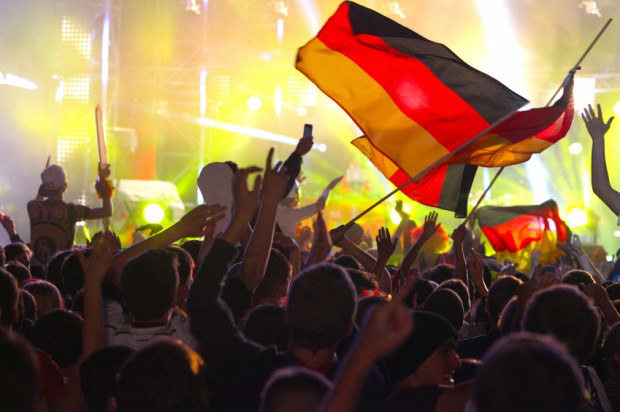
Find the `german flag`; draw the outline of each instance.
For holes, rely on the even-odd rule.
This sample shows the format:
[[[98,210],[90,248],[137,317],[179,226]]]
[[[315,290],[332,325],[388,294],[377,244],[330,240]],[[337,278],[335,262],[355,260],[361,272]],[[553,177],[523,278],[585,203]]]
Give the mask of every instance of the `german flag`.
[[[556,243],[565,241],[567,236],[567,227],[559,215],[557,205],[554,200],[549,200],[540,205],[502,207],[494,206],[485,206],[478,209],[476,215],[480,228],[497,254],[497,259],[501,261],[508,259],[519,264],[519,270],[529,268],[530,255],[533,250],[539,250],[544,253],[540,260],[540,264],[554,263],[562,252],[555,247]]]
[[[431,41],[374,11],[352,2],[344,2],[315,37],[298,51],[296,67],[345,110],[365,134],[372,145],[410,175],[415,176],[450,154],[492,125],[506,118],[529,102],[493,78],[468,65],[445,46]]]
[[[490,167],[519,163],[528,160],[532,153],[540,152],[565,135],[572,120],[571,93],[567,93],[552,107],[514,113],[528,101],[491,77],[468,65],[445,46],[431,41],[374,11],[352,2],[344,2],[327,22],[315,38],[299,49],[296,67],[345,110],[366,135],[352,141],[391,182],[399,185],[426,171],[428,178],[403,190],[409,197],[424,204],[455,210],[455,199],[466,197],[469,191],[467,185],[452,184],[450,188],[459,192],[448,197],[448,187],[443,190],[444,177],[452,176],[459,168],[473,175],[475,168],[441,166],[441,163],[478,165]],[[469,176],[462,176],[458,181],[467,183]],[[472,142],[473,138],[486,131],[483,136]]]

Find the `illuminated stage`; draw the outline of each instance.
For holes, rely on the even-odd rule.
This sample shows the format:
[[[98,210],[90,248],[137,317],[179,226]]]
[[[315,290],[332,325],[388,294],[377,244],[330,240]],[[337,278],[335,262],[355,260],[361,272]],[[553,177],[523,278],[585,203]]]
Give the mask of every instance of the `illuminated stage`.
[[[196,178],[204,163],[233,160],[243,166],[262,163],[271,145],[282,160],[292,151],[305,123],[313,123],[316,148],[304,160],[303,204],[315,199],[331,179],[346,174],[345,183],[333,192],[326,213],[329,227],[345,222],[394,188],[349,142],[361,133],[340,107],[324,95],[294,67],[297,49],[310,40],[339,5],[338,1],[288,0],[28,0],[3,0],[0,10],[0,132],[3,138],[0,153],[0,200],[6,213],[15,218],[19,232],[28,240],[27,202],[36,195],[40,173],[48,156],[68,169],[70,182],[67,200],[97,204],[93,186],[97,160],[94,108],[98,102],[105,106],[113,179],[172,181],[186,209],[197,203]],[[533,107],[543,106],[608,17],[619,17],[618,1],[440,0],[429,2],[370,0],[359,3],[374,9],[429,38],[446,45],[467,62],[494,77],[531,101]],[[485,202],[494,205],[535,204],[554,198],[562,216],[588,222],[574,230],[587,242],[602,243],[611,254],[620,246],[620,238],[614,236],[617,220],[591,192],[589,179],[591,143],[578,116],[566,138],[525,165],[507,167]],[[620,25],[614,22],[577,73],[575,96],[577,109],[596,100],[610,113],[620,98]],[[418,223],[429,210],[397,195],[362,221],[373,230],[384,224],[395,226],[390,217],[396,199],[403,199]],[[137,209],[113,220],[113,227],[143,224],[142,203],[116,205],[124,210]],[[470,202],[475,203],[496,170],[479,170],[472,189]],[[607,152],[611,180],[620,189],[620,170],[614,149]],[[458,222],[449,212],[440,212],[440,219],[450,230]],[[610,149],[620,138],[617,125],[608,135]],[[3,232],[0,241],[9,243]]]

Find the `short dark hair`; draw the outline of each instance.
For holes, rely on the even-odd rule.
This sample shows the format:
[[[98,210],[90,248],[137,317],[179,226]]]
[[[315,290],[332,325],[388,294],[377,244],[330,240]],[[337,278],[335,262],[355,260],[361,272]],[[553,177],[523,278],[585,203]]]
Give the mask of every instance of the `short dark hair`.
[[[108,398],[116,396],[116,376],[124,363],[135,351],[125,346],[112,346],[97,350],[85,359],[80,366],[80,384],[81,390],[87,404],[89,412],[105,412],[107,409]]]
[[[440,284],[446,280],[453,279],[454,277],[454,266],[449,264],[439,264],[424,271],[423,276],[425,278],[433,281]]]
[[[527,304],[522,321],[522,330],[544,334],[550,334],[563,343],[567,345],[569,351],[579,363],[583,364],[594,348],[600,329],[600,321],[598,312],[587,297],[575,287],[566,285],[558,285],[537,292]]]
[[[345,336],[353,320],[357,306],[357,302],[354,287],[347,273],[339,266],[327,263],[320,263],[307,268],[292,281],[287,301],[287,310],[292,342],[297,346],[315,351],[321,349],[334,347],[343,336]]]
[[[202,242],[201,240],[193,239],[192,239],[184,241],[180,246],[180,247],[185,250],[189,253],[196,264],[200,263],[198,262],[201,246],[202,248]]]
[[[280,369],[274,372],[270,378],[266,383],[261,394],[260,405],[258,409],[259,412],[282,412],[289,411],[294,407],[295,411],[300,412],[311,412],[317,409],[326,393],[328,392],[332,385],[325,377],[311,370],[297,366]]]
[[[492,283],[488,291],[487,300],[489,308],[489,317],[496,322],[499,321],[500,315],[503,309],[513,296],[517,295],[517,289],[522,283],[520,280],[513,276],[500,276],[496,281]]]
[[[578,368],[574,361],[556,341],[550,337],[530,333],[518,332],[496,342],[483,358],[483,364],[478,368],[472,397],[478,412],[504,411],[511,412],[530,411],[537,412],[584,411],[583,391]]]
[[[66,294],[73,297],[84,287],[84,273],[75,250],[70,253],[66,256],[62,264],[61,270],[63,281],[61,290]],[[84,249],[79,252],[82,253],[88,258],[92,252],[92,249]]]
[[[247,319],[245,323],[244,334],[246,338],[260,344],[265,346],[274,345],[281,351],[286,351],[288,347],[289,335],[289,330],[285,320],[285,309],[281,306],[269,304],[257,306],[249,312]]]
[[[268,260],[264,276],[254,293],[254,300],[255,304],[264,299],[272,298],[276,296],[277,292],[282,286],[284,284],[290,281],[292,266],[284,254],[278,250],[272,248]]]
[[[19,285],[22,285],[27,279],[31,279],[32,277],[30,270],[24,265],[18,261],[11,261],[6,265],[5,269],[15,277]]]
[[[28,247],[28,246],[23,243],[19,242],[14,242],[4,246],[6,263],[15,260],[23,253],[27,254],[30,258],[32,255],[32,251]]]
[[[193,269],[195,263],[193,258],[189,252],[185,249],[181,247],[175,246],[167,246],[166,249],[176,254],[178,266],[179,285],[187,285]]]
[[[612,282],[606,289],[608,295],[610,300],[615,300],[620,299],[620,283],[614,283]]]
[[[203,362],[198,354],[180,341],[169,339],[159,338],[140,349],[129,358],[122,367],[119,373],[117,394],[116,399],[118,412],[136,412],[159,411],[163,412],[192,411],[202,405],[206,389],[206,382]]]
[[[32,334],[32,340],[34,345],[50,355],[60,368],[65,368],[75,364],[78,360],[82,351],[82,318],[73,312],[62,309],[57,309],[42,316],[35,322]]]
[[[19,295],[17,281],[14,276],[0,267],[0,310],[1,308],[0,324],[6,328],[10,328],[13,322],[15,311],[17,310]]]
[[[71,250],[61,250],[53,253],[48,259],[46,263],[47,280],[54,284],[57,288],[62,289],[63,285],[62,266],[66,257],[73,253]]]
[[[415,308],[414,307],[414,303],[416,303],[421,306],[435,289],[437,285],[432,281],[424,278],[420,278],[415,281],[414,285],[411,291],[405,299],[404,304],[411,309]],[[412,301],[415,295],[417,294],[417,302]]]
[[[462,302],[463,306],[464,313],[467,314],[471,309],[469,289],[461,279],[448,279],[439,284],[438,289],[450,289],[454,291],[458,295]]]
[[[150,249],[127,261],[121,269],[120,282],[121,294],[131,313],[137,320],[144,321],[154,320],[165,315],[170,308],[172,303],[176,296],[178,285],[177,259],[175,253],[162,249]]]
[[[373,281],[370,275],[366,271],[353,269],[348,269],[346,270],[348,274],[355,287],[358,298],[364,296],[363,290],[373,290],[377,288],[377,285]]]
[[[570,285],[575,286],[579,286],[580,283],[586,285],[595,283],[594,279],[591,274],[583,270],[579,269],[572,269],[564,274],[561,278],[561,283]]]

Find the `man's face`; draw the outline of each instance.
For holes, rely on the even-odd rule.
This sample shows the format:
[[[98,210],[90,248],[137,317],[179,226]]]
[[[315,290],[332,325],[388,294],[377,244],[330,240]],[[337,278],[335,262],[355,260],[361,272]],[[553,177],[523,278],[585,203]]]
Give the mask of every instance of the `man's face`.
[[[425,384],[434,384],[442,386],[453,386],[454,382],[453,378],[453,374],[455,370],[461,367],[460,359],[455,351],[456,345],[454,338],[450,338],[430,355],[416,371],[415,374],[424,378]]]

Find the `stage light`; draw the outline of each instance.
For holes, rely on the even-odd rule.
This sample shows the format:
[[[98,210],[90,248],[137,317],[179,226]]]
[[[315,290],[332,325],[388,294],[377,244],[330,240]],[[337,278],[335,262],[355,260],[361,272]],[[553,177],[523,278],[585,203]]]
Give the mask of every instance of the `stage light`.
[[[571,228],[575,228],[579,227],[584,226],[588,223],[588,218],[587,214],[585,210],[579,207],[571,207],[569,211],[567,219],[568,225]]]
[[[571,144],[569,147],[569,153],[575,155],[577,155],[581,153],[583,149],[583,146],[579,143],[578,142]]]
[[[262,102],[260,98],[256,96],[253,96],[249,97],[246,103],[248,108],[252,111],[259,111],[262,106]]]
[[[327,148],[326,144],[319,144],[317,147],[317,148],[320,152],[324,152],[328,149]]]
[[[400,223],[402,219],[395,209],[391,209],[390,214],[390,218],[393,223],[397,225],[400,224]],[[406,203],[403,207],[403,211],[408,214],[411,210],[410,206]]]
[[[274,107],[276,115],[279,117],[281,116],[282,102],[282,93],[281,86],[280,88],[279,86],[275,88],[274,97]]]
[[[616,102],[616,103],[613,108],[616,115],[616,116],[620,116],[620,101]]]
[[[389,11],[393,14],[401,18],[401,19],[405,19],[406,17],[402,9],[399,1],[390,1],[388,4]]]
[[[159,223],[163,220],[164,216],[164,211],[160,204],[152,203],[147,205],[144,209],[144,217],[147,222],[152,223]]]
[[[36,84],[30,81],[7,72],[4,76],[1,72],[0,75],[0,84],[3,84],[25,89],[33,90],[37,89]]]
[[[284,30],[284,19],[280,18],[278,19],[277,20],[277,35],[278,43],[281,43],[283,38]]]
[[[207,71],[203,69],[200,72],[199,94],[200,108],[200,115],[204,117],[206,113],[207,98],[206,91],[206,87]]]
[[[288,103],[296,107],[302,106],[307,107],[313,107],[317,105],[318,95],[318,88],[307,79],[300,76],[290,76],[288,84]]]
[[[308,111],[306,107],[301,106],[299,107],[298,107],[296,111],[299,116],[303,116],[307,115]]]
[[[579,111],[585,108],[589,105],[594,105],[596,80],[595,78],[590,78],[585,77],[581,78],[574,78],[574,100],[575,110]]]
[[[614,231],[614,236],[616,237],[620,237],[620,231]]]
[[[594,15],[600,17],[602,17],[601,13],[600,15],[600,10],[596,1],[594,0],[582,0],[579,6],[579,8],[584,8],[586,14]]]

